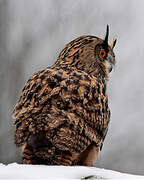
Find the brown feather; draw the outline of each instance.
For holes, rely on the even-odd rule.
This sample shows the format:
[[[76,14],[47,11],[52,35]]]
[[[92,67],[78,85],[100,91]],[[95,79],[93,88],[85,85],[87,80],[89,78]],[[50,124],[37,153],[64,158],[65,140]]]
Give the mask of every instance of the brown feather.
[[[68,44],[62,51],[56,62],[53,66],[38,72],[31,76],[23,90],[19,101],[16,105],[13,114],[15,121],[16,130],[15,133],[15,142],[17,146],[24,145],[23,152],[23,162],[32,164],[36,163],[43,164],[63,164],[72,165],[73,161],[77,161],[72,158],[77,157],[89,147],[93,142],[97,148],[101,147],[105,137],[110,119],[110,111],[108,105],[108,99],[106,89],[106,78],[105,69],[100,70],[100,66],[104,68],[104,65],[98,66],[99,61],[98,60],[93,68],[94,55],[93,51],[97,43],[102,43],[102,40],[92,36],[83,36]],[[26,160],[25,152],[32,152],[31,159]],[[39,142],[43,142],[38,146]],[[35,138],[39,136],[42,138]]]

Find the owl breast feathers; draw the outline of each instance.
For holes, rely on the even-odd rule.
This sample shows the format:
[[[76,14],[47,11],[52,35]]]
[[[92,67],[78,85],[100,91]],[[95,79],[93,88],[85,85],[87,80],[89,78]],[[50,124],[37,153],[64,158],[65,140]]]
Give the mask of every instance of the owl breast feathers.
[[[105,37],[105,40],[92,36],[83,36],[71,42],[63,49],[54,65],[36,73],[31,76],[23,90],[19,101],[16,105],[12,116],[15,118],[15,142],[17,146],[23,146],[22,151],[22,157],[23,163],[30,164],[69,165],[93,165],[97,157],[99,149],[102,145],[107,132],[110,118],[110,111],[108,105],[108,100],[106,86],[107,79],[110,72],[106,61],[111,61],[109,63],[111,66],[115,64],[113,51],[114,41],[112,46],[107,44]],[[102,49],[105,54],[100,54]],[[108,33],[108,26],[107,28],[107,35]],[[109,56],[111,59],[107,60]]]

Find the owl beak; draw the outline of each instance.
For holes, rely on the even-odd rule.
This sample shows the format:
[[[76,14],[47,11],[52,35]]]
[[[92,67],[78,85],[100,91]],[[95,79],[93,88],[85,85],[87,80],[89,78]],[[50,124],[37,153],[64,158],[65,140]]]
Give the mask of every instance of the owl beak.
[[[115,64],[115,61],[113,56],[109,54],[108,54],[107,58],[108,64],[109,64],[107,68],[108,68],[109,74],[111,72]]]
[[[110,64],[115,65],[115,60],[113,56],[109,54],[107,56],[107,60]]]

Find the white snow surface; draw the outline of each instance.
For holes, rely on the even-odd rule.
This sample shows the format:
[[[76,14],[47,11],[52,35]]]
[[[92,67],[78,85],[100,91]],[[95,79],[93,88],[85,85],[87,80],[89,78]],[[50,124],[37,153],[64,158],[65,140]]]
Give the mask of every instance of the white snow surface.
[[[56,166],[36,165],[23,165],[15,163],[13,163],[8,165],[0,164],[0,180],[6,180],[4,179],[13,180],[41,180],[52,179],[50,180],[57,179],[64,179],[62,180],[71,179],[80,179],[80,180],[88,178],[88,176],[90,176],[89,179],[136,179],[142,179],[144,180],[144,176],[132,175],[124,173],[122,173],[110,170],[96,168],[96,167],[73,166]]]

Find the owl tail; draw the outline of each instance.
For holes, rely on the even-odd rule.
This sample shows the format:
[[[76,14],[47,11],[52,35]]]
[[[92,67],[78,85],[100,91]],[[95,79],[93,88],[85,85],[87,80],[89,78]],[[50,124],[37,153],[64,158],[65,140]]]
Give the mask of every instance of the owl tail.
[[[22,156],[22,163],[25,164],[36,164],[36,161],[35,156],[31,147],[28,146],[26,142],[22,147],[22,154],[21,152]]]
[[[40,138],[33,136],[30,137],[28,142],[23,145],[22,150],[22,163],[25,164],[36,164],[53,165],[63,165],[65,166],[72,165],[72,156],[70,152],[66,151],[62,151],[58,149],[49,142],[46,143],[46,142],[42,144],[37,141]]]

